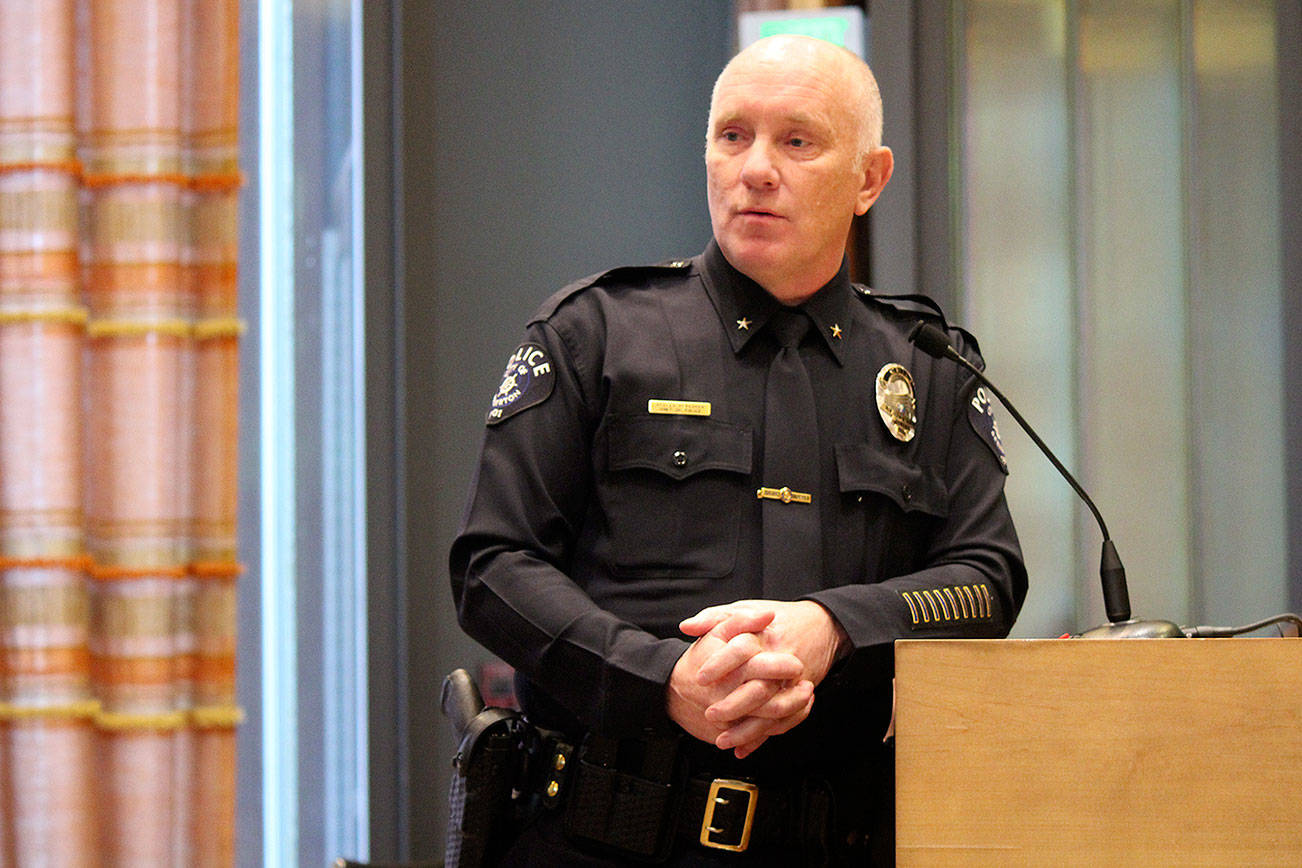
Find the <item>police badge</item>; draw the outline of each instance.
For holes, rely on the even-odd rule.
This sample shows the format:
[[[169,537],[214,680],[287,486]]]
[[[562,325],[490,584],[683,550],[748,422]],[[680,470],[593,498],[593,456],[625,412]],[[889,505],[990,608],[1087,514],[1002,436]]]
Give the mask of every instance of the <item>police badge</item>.
[[[913,379],[907,369],[897,363],[889,363],[878,372],[876,380],[876,398],[880,415],[889,432],[897,439],[903,442],[910,442],[917,430],[916,404]]]

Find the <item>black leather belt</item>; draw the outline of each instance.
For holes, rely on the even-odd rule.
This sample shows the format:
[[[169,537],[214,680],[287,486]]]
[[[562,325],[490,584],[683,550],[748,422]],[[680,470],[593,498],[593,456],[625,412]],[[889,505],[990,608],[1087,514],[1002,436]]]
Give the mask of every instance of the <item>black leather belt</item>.
[[[823,781],[813,778],[775,781],[730,778],[690,772],[683,777],[683,766],[673,761],[673,751],[663,752],[654,745],[636,751],[638,772],[627,771],[627,764],[616,761],[620,752],[614,742],[588,739],[575,757],[551,743],[542,757],[547,765],[546,773],[533,790],[543,797],[544,806],[563,807],[566,836],[652,863],[666,857],[673,843],[741,854],[760,850],[767,855],[791,852],[794,866],[829,864],[834,826],[832,789]]]

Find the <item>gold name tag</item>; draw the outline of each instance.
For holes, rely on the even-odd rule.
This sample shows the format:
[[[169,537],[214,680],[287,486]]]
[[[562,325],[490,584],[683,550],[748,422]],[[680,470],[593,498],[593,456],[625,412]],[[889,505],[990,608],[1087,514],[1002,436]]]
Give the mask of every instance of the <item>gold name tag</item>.
[[[664,399],[649,399],[648,404],[648,412],[652,414],[661,414],[699,416],[711,416],[711,402],[663,400]]]

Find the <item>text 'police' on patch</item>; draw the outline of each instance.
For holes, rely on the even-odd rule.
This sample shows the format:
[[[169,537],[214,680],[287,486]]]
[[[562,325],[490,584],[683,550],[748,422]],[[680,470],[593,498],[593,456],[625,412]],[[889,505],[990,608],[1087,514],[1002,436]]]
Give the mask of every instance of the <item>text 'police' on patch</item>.
[[[984,388],[978,388],[969,401],[968,416],[971,426],[993,453],[1005,475],[1009,472],[1007,458],[994,414],[994,408]]]
[[[523,410],[541,403],[549,397],[554,387],[555,374],[544,347],[531,343],[525,343],[515,350],[508,361],[498,390],[493,397],[485,422],[490,425],[498,423]]]

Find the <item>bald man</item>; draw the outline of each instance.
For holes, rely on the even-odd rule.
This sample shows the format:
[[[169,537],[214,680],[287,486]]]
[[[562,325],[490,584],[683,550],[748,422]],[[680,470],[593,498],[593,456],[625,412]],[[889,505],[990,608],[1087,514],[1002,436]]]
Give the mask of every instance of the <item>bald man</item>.
[[[490,403],[480,466],[450,559],[453,591],[464,630],[516,668],[521,708],[543,735],[514,808],[520,826],[500,857],[508,865],[889,865],[893,858],[893,761],[889,739],[893,641],[902,637],[1000,637],[1007,634],[1026,595],[1026,573],[1003,493],[1006,464],[988,404],[958,367],[915,352],[906,335],[919,318],[945,327],[955,347],[980,365],[975,340],[947,324],[933,304],[877,296],[850,281],[844,248],[852,220],[870,209],[892,174],[892,152],[881,144],[881,101],[870,69],[851,53],[818,39],[784,36],[758,41],[728,63],[713,88],[705,154],[713,240],[700,256],[654,266],[617,268],[573,283],[541,304]]]

